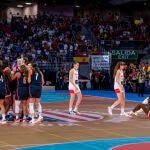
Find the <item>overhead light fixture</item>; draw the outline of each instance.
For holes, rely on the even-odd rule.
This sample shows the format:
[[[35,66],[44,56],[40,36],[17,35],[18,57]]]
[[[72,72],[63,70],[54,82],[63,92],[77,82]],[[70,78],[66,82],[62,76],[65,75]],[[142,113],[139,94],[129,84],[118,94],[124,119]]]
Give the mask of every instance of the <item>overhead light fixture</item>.
[[[17,5],[18,8],[23,8],[25,6],[21,5]]]
[[[81,7],[79,5],[75,5],[76,9],[77,8]]]
[[[32,3],[31,2],[27,2],[24,4],[28,5],[32,5]]]

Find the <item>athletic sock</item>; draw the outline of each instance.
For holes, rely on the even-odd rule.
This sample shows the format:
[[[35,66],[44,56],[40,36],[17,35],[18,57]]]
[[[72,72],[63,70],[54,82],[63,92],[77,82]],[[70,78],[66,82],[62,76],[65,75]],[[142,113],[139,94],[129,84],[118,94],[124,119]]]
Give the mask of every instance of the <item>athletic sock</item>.
[[[113,105],[109,107],[111,108],[112,109],[116,106]]]
[[[34,112],[35,114],[34,107],[34,103],[29,103],[29,107],[30,113],[31,118],[34,119]]]
[[[72,106],[70,109],[69,107],[69,112],[73,111],[72,110]]]
[[[121,108],[121,113],[124,113],[124,108]]]
[[[31,120],[34,120],[34,116],[30,117],[33,119]]]
[[[20,101],[15,100],[15,113],[17,113],[18,114],[20,110]]]
[[[7,115],[3,114],[2,115],[2,120],[5,120],[5,116]]]
[[[20,116],[16,115],[16,119],[19,119],[19,117]]]
[[[38,103],[38,109],[37,107],[39,115],[42,113],[42,108],[41,103]]]
[[[78,110],[77,106],[76,108],[75,106],[74,111],[77,112]]]

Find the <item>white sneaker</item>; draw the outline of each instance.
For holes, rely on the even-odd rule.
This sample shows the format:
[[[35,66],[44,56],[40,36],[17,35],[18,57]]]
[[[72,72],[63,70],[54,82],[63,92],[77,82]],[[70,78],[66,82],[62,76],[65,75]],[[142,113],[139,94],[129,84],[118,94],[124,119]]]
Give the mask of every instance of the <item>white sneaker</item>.
[[[35,123],[39,123],[43,121],[43,117],[41,115],[35,122]]]
[[[121,112],[120,115],[121,116],[130,116],[125,112]]]
[[[131,111],[127,114],[130,115],[135,114],[133,113],[135,112]]]
[[[110,107],[108,107],[108,111],[109,115],[112,115],[112,108]]]
[[[74,115],[75,114],[73,110],[69,111],[70,116],[71,115]]]
[[[5,120],[1,120],[0,123],[2,124],[6,124],[8,122]]]
[[[78,111],[73,111],[74,114],[79,115],[80,115],[80,112]]]
[[[31,124],[35,124],[36,122],[36,120],[34,119],[32,119],[28,122]]]

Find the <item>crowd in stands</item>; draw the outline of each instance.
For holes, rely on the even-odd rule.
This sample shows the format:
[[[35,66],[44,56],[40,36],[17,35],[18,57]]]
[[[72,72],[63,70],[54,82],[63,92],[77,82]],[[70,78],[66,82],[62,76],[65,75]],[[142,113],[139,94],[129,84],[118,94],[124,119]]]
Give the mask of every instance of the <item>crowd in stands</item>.
[[[97,71],[91,70],[90,74],[90,78],[91,88],[93,90],[100,90],[98,89],[103,90],[110,90],[111,84],[111,80],[109,72],[105,70]]]
[[[12,61],[16,60],[16,58],[26,56],[28,57],[30,61],[36,60],[38,62],[43,64],[49,62],[52,64],[56,64],[67,61],[72,61],[72,57],[76,54],[81,53],[86,54],[88,50],[92,50],[92,47],[88,41],[86,41],[84,36],[80,34],[81,26],[76,24],[73,18],[68,17],[53,15],[39,15],[36,17],[23,17],[25,18],[19,17],[12,17],[11,23],[7,23],[7,21],[0,21],[0,55],[9,60]]]
[[[36,17],[13,17],[10,23],[4,20],[0,20],[0,56],[13,63],[17,58],[28,57],[29,62],[36,61],[41,69],[42,69],[47,82],[46,83],[47,85],[52,84],[57,84],[57,89],[67,89],[68,71],[61,67],[62,62],[73,62],[73,56],[80,54],[87,55],[93,52],[98,52],[97,44],[92,43],[87,40],[84,35],[81,35],[82,26],[72,18],[63,16],[53,15],[46,16],[48,15],[43,14]],[[133,47],[138,46],[139,40],[140,41],[144,42],[143,47],[144,48],[146,44],[150,42],[150,32],[148,32],[150,29],[150,23],[142,18],[137,19],[129,18],[122,18],[118,15],[108,20],[104,20],[100,14],[98,14],[91,17],[87,16],[82,19],[81,23],[92,28],[92,31],[97,38],[100,39],[101,45],[107,48],[107,42],[110,42],[109,47],[116,47],[120,48],[122,41],[138,41]],[[125,75],[126,75],[126,90],[133,92],[138,92],[138,85],[140,74],[144,75],[144,87],[150,87],[150,68],[148,64],[144,65],[134,65],[132,64],[127,67]],[[100,71],[91,71],[90,76],[91,85],[91,89],[110,89],[112,84],[111,79],[109,73],[105,69]],[[55,67],[60,64],[57,71],[56,75],[52,74],[52,72],[48,72],[53,66]],[[53,79],[49,79],[50,73]],[[128,42],[128,48],[130,45]]]
[[[150,24],[149,20],[146,20],[141,17],[125,17],[117,15],[109,15],[111,16],[107,19],[104,19],[101,14],[95,14],[92,16],[87,16],[83,18],[83,23],[88,26],[90,26],[94,34],[100,41],[101,46],[105,47],[106,49],[119,48],[124,48],[141,49],[146,47],[150,41]]]
[[[125,75],[126,79],[125,82],[126,86],[126,90],[130,92],[138,92],[139,97],[140,96],[143,96],[144,93],[149,93],[150,91],[150,64],[146,64],[142,63],[138,65],[131,64],[126,68]]]
[[[22,17],[18,17],[12,16],[11,22],[3,21],[5,20],[0,20],[0,56],[13,63],[17,58],[28,57],[29,62],[36,61],[41,69],[55,71],[61,68],[63,62],[73,62],[73,56],[80,54],[86,54],[91,52],[93,47],[90,42],[86,40],[84,35],[80,34],[82,26],[78,25],[74,19],[70,17],[55,15],[44,15],[46,14],[40,15],[40,14],[36,17],[25,17],[27,16]]]
[[[124,72],[125,79],[124,81],[124,85],[127,92],[133,92],[138,93],[139,96],[143,96],[145,92],[146,93],[149,93],[150,91],[150,64],[146,64],[142,63],[140,65],[136,65],[131,63],[132,64],[127,65],[127,66]],[[112,89],[113,91],[113,81],[110,77],[109,73],[107,71],[103,70],[101,71],[91,71],[90,75],[91,89],[94,89],[98,90],[100,89],[105,90]]]

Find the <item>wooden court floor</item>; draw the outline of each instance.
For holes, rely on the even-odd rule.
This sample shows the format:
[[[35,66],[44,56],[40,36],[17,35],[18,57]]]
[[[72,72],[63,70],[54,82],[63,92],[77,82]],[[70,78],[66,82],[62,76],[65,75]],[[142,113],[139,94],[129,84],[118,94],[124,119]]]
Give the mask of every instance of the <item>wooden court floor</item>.
[[[8,123],[5,125],[0,125],[0,150],[8,150],[15,149],[21,147],[35,146],[45,144],[56,143],[69,142],[87,140],[103,139],[116,138],[142,137],[150,136],[150,132],[149,128],[150,122],[144,115],[140,115],[142,116],[137,118],[131,119],[127,117],[123,117],[119,115],[120,111],[119,108],[113,111],[114,115],[112,117],[107,114],[107,106],[112,104],[114,100],[110,99],[106,99],[91,97],[84,97],[80,109],[81,113],[83,112],[89,114],[94,114],[102,116],[103,118],[93,121],[81,121],[73,123],[71,122],[49,122],[45,121],[39,124],[33,126],[29,124],[21,124]],[[42,104],[44,111],[51,110],[62,112],[66,111],[68,108],[68,102],[58,102],[56,103],[44,103]],[[126,105],[127,111],[131,110],[137,103],[133,102],[127,102]]]

